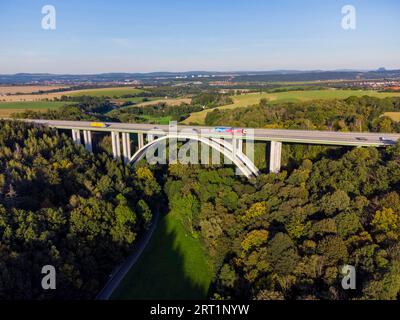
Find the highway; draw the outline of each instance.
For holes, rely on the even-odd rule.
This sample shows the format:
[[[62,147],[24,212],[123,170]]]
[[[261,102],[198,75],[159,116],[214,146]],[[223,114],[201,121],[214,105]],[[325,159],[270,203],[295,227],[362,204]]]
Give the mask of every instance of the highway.
[[[265,129],[254,129],[254,136],[250,135],[237,134],[234,138],[241,139],[248,139],[256,141],[274,141],[291,143],[312,144],[347,146],[373,146],[380,147],[395,144],[400,138],[400,134],[387,133],[351,132],[319,131],[303,130]],[[149,131],[160,130],[168,132],[170,127],[167,125],[141,124],[123,123],[115,123],[107,122],[105,127],[95,127],[91,126],[91,122],[80,121],[43,120],[23,119],[18,119],[22,121],[40,124],[60,129],[74,129],[94,131],[114,131],[134,133],[149,133]],[[202,137],[215,138],[223,138],[227,139],[232,138],[232,134],[216,132],[214,127],[177,125],[177,131],[189,137],[194,134],[197,135],[201,133]]]

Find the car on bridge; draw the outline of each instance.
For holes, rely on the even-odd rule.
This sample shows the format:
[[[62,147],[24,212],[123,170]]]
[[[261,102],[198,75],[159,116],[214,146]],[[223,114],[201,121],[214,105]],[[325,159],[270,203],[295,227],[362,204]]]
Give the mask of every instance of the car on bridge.
[[[213,129],[215,130],[214,131],[221,133],[238,134],[246,134],[248,130],[239,128],[225,127],[217,127]]]
[[[382,142],[391,143],[395,142],[393,140],[385,137],[379,137],[379,140]]]

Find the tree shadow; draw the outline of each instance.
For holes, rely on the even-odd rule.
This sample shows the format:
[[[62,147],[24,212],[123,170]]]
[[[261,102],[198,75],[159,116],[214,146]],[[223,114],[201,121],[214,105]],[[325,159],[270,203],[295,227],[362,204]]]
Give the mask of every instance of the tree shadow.
[[[111,299],[148,300],[156,299],[159,300],[190,299],[207,299],[208,288],[192,279],[188,276],[187,271],[186,257],[182,254],[181,249],[176,245],[177,234],[176,230],[169,231],[165,214],[160,219],[157,227],[149,243],[136,264],[131,269],[113,295]],[[185,236],[190,237],[190,235]]]

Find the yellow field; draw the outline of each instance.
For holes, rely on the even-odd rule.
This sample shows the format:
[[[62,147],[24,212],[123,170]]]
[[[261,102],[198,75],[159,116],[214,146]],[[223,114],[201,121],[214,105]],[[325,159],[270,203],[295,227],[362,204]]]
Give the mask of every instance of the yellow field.
[[[388,117],[392,119],[393,121],[400,122],[400,112],[387,112],[383,114],[383,115]]]
[[[42,90],[43,91],[47,91],[51,90],[68,88],[68,86],[47,85],[45,86],[34,86],[25,85],[21,86],[0,86],[0,96],[7,94],[18,94],[16,93],[28,94]]]
[[[84,95],[102,97],[100,96],[105,96],[112,97],[116,96],[133,95],[138,93],[143,92],[143,90],[135,88],[136,87],[110,87],[106,88],[103,88],[89,89],[72,91],[64,93],[64,95],[73,96],[80,96]]]
[[[253,93],[231,96],[234,102],[233,104],[217,107],[217,109],[232,109],[251,106],[259,103],[262,98],[272,102],[291,102],[306,101],[318,99],[344,99],[354,95],[359,97],[367,95],[381,98],[388,97],[393,97],[395,96],[400,97],[400,93],[381,93],[376,91],[358,90],[343,90],[327,89],[325,90],[292,91],[273,93]],[[184,124],[195,123],[204,124],[205,118],[208,112],[210,112],[214,109],[208,109],[196,113],[192,113],[190,117],[183,121]]]
[[[44,101],[48,100],[51,101],[62,96],[78,96],[87,95],[100,97],[103,96],[110,96],[108,97],[121,96],[131,94],[136,94],[142,92],[143,90],[130,87],[116,87],[104,88],[92,89],[78,90],[57,92],[53,93],[35,94],[30,93],[40,90],[50,90],[58,88],[68,88],[61,86],[19,86],[17,87],[0,87],[0,102],[21,102]],[[6,95],[6,93],[24,93],[20,95]]]
[[[136,105],[134,106],[143,106],[154,105],[160,103],[166,103],[166,105],[171,106],[179,106],[183,103],[190,104],[192,100],[191,98],[178,98],[176,99],[162,99],[150,101],[143,102]]]

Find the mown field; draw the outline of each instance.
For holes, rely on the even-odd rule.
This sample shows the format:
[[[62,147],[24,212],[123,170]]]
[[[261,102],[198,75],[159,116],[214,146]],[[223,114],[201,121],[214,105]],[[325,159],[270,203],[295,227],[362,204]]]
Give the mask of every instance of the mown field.
[[[68,86],[60,85],[62,86],[52,85],[25,85],[19,86],[0,86],[0,97],[4,95],[11,94],[27,94],[35,92],[44,91],[46,91],[58,89],[64,89],[68,88]]]
[[[13,88],[9,87],[3,87],[3,91],[0,90],[0,102],[29,102],[50,100],[50,101],[63,96],[80,96],[87,95],[99,97],[103,96],[113,98],[118,98],[127,95],[134,95],[143,92],[143,90],[131,87],[115,87],[92,89],[79,90],[56,92],[51,93],[35,94],[31,94],[40,90],[44,91],[64,87],[44,86],[22,86]],[[7,93],[11,93],[15,95],[6,95]],[[15,94],[20,93],[22,94]]]
[[[164,103],[169,106],[178,106],[182,104],[183,103],[190,104],[191,102],[191,98],[172,98],[152,97],[134,97],[130,98],[121,98],[113,99],[112,101],[119,104],[130,102],[134,103],[135,105],[140,107],[162,103]]]
[[[12,113],[16,113],[23,112],[29,110],[40,111],[44,111],[50,109],[57,109],[66,104],[66,102],[53,102],[45,101],[41,102],[33,101],[31,102],[0,102],[0,117],[9,117]]]
[[[394,121],[400,122],[400,112],[387,112],[383,114],[383,115],[388,117],[392,119]]]
[[[84,95],[100,97],[121,97],[127,95],[135,95],[144,91],[141,89],[134,88],[130,87],[116,87],[114,88],[104,88],[94,89],[80,90],[68,92],[65,92],[64,95],[71,96],[82,96]]]
[[[160,103],[164,103],[169,106],[179,106],[184,103],[189,104],[192,102],[191,98],[178,98],[174,99],[164,98],[165,99],[161,99],[144,102],[143,102],[137,105],[139,106],[143,106],[152,105]]]
[[[175,213],[171,212],[160,220],[156,229],[149,243],[141,256],[114,293],[111,299],[136,299],[140,300],[153,299],[205,299],[213,276],[213,272],[207,261],[206,256],[199,240],[194,238],[186,232],[179,218]]]
[[[259,103],[261,99],[266,99],[271,102],[290,102],[307,101],[317,99],[344,99],[353,96],[361,97],[367,95],[382,98],[387,97],[400,96],[400,93],[385,93],[369,90],[343,90],[327,89],[325,90],[293,91],[273,93],[252,93],[232,96],[234,103],[232,104],[219,107],[216,109],[232,109],[254,105]],[[204,124],[205,118],[208,112],[210,112],[214,109],[209,109],[194,113],[182,123],[188,124],[193,123]]]

